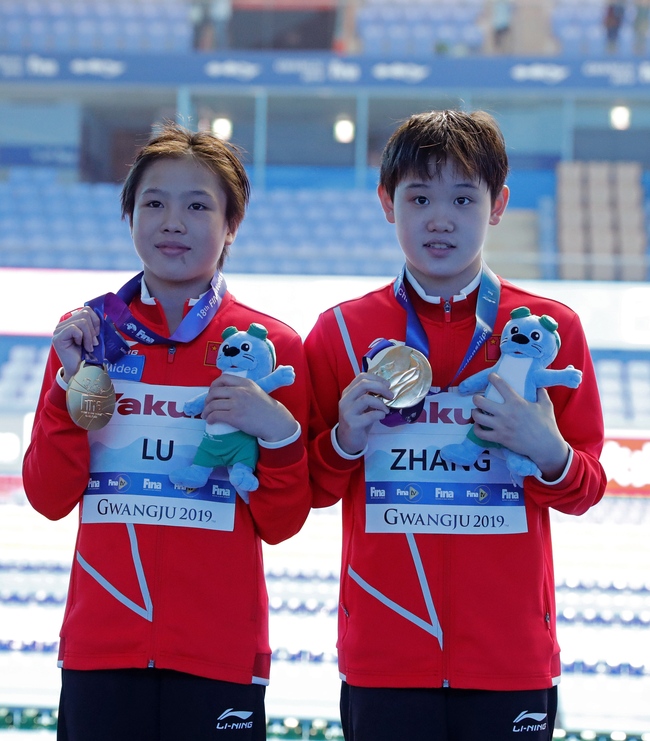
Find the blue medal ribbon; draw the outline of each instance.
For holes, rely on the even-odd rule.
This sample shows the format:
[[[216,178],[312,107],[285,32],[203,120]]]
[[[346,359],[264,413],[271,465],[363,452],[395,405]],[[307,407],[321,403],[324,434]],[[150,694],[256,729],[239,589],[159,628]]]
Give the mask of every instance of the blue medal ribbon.
[[[493,332],[498,311],[501,287],[498,278],[487,265],[483,262],[475,315],[476,321],[474,332],[464,357],[456,373],[444,390],[449,389]],[[406,290],[406,268],[404,267],[394,283],[394,290],[397,301],[405,309],[407,318],[406,327],[405,344],[429,357],[429,342],[425,331]],[[395,426],[416,421],[424,403],[423,399],[415,408],[391,410],[382,422],[388,426]],[[384,340],[376,343],[367,357],[371,357],[386,346]]]
[[[134,317],[129,308],[130,303],[140,291],[143,271],[130,280],[115,293],[107,293],[87,302],[86,305],[92,308],[99,316],[102,324],[98,339],[99,343],[95,351],[83,359],[92,364],[101,364],[105,361],[113,363],[129,352],[129,346],[120,335],[120,332],[142,344],[148,345],[186,343],[196,338],[210,322],[220,307],[227,288],[222,272],[217,272],[211,281],[210,288],[189,311],[173,334],[167,337],[153,331]]]
[[[500,297],[500,283],[496,275],[487,265],[483,263],[476,310],[476,323],[474,333],[464,357],[456,373],[446,388],[450,387],[463,371],[479,349],[492,334],[496,321]],[[406,345],[418,350],[429,358],[429,346],[428,339],[418,316],[405,288],[405,266],[393,285],[397,302],[407,311]]]

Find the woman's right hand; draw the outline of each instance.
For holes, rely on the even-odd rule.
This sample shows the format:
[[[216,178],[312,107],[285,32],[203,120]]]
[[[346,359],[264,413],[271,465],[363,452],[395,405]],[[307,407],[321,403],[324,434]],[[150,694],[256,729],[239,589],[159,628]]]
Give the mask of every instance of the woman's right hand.
[[[392,399],[394,395],[390,388],[388,381],[373,373],[364,372],[360,374],[344,389],[339,404],[339,421],[336,435],[338,443],[342,450],[350,455],[355,455],[364,449],[368,442],[370,429],[374,423],[383,419],[389,411],[385,401]]]
[[[63,379],[67,384],[80,366],[82,358],[82,348],[87,353],[92,353],[99,343],[100,319],[96,312],[89,307],[84,306],[60,322],[54,330],[52,343],[63,367]]]

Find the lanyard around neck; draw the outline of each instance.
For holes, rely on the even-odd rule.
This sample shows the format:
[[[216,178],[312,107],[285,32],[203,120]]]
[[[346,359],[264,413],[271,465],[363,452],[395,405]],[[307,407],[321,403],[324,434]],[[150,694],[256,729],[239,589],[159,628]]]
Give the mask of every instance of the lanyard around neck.
[[[115,293],[108,293],[86,302],[98,315],[102,324],[97,348],[84,359],[91,364],[101,364],[105,361],[113,362],[129,352],[129,348],[119,332],[142,344],[149,345],[186,343],[196,338],[210,322],[220,307],[227,288],[222,272],[217,272],[211,280],[210,288],[190,309],[174,332],[168,337],[156,333],[134,317],[129,307],[130,303],[141,290],[141,284],[143,276],[142,271],[130,280]]]
[[[452,380],[446,387],[452,386],[486,340],[492,335],[496,321],[500,296],[500,283],[496,274],[483,262],[475,315],[475,329],[464,357]],[[429,345],[428,338],[406,289],[406,268],[404,267],[394,283],[395,296],[399,304],[405,309],[407,317],[405,344],[419,351],[429,358]]]

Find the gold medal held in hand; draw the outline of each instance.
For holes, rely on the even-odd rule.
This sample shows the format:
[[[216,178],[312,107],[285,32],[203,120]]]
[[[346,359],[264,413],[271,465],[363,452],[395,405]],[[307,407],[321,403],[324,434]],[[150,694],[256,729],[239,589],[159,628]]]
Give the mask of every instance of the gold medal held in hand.
[[[103,428],[110,420],[114,411],[116,400],[114,387],[111,379],[104,367],[100,365],[93,365],[82,362],[81,366],[70,380],[66,395],[67,408],[71,418],[77,425],[87,430],[97,430]]]
[[[395,395],[393,399],[385,402],[388,407],[399,409],[412,407],[422,400],[430,390],[432,382],[432,372],[428,359],[419,351],[405,345],[393,345],[377,353],[377,354],[367,361],[367,370],[387,380]]]

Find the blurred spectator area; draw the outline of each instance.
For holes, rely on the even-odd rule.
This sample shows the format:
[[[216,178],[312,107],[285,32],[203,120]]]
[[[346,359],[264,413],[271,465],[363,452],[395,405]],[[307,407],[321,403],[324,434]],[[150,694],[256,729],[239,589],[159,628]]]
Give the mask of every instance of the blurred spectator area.
[[[619,32],[614,43],[607,43],[605,24],[606,0],[116,0],[110,3],[103,0],[0,0],[0,52],[162,52],[181,53],[236,49],[312,49],[373,56],[425,56],[434,54],[465,55],[489,54],[594,56],[609,55],[647,55],[649,47],[647,0],[627,0]]]
[[[509,175],[514,197],[502,222],[489,230],[485,250],[487,261],[505,278],[646,281],[650,276],[648,247],[650,175],[636,162],[561,162],[554,171],[519,170]],[[393,226],[385,220],[374,189],[343,189],[333,184],[328,187],[270,187],[265,190],[256,189],[227,263],[228,272],[270,274],[395,275],[403,263]],[[118,184],[59,181],[56,168],[12,167],[0,172],[0,267],[139,270],[127,224],[120,218]],[[301,168],[302,182],[324,183],[326,168]]]
[[[114,0],[107,2],[100,0],[0,0],[0,50],[7,52],[135,52],[154,51],[186,52],[192,49],[192,30],[188,3],[175,0]]]
[[[559,271],[560,277],[570,279],[625,280],[638,280],[647,276],[647,224],[642,167],[636,162],[576,162],[559,163],[557,170],[557,236]]]
[[[647,56],[649,48],[648,21],[649,3],[645,0],[628,0],[618,3],[610,3],[603,0],[556,0],[551,12],[551,23],[553,35],[558,44],[558,51],[564,55],[573,57],[614,55],[621,56]],[[608,43],[606,18],[607,6],[619,5],[622,15],[622,21],[612,40]]]
[[[0,0],[0,52],[97,52],[124,53],[213,51],[227,48],[250,49],[332,49],[336,14],[336,0],[117,0],[109,2],[102,0]]]
[[[423,56],[435,53],[460,55],[480,53],[483,49],[486,35],[485,22],[486,7],[490,0],[442,0],[435,2],[424,0],[367,0],[357,6],[356,13],[356,32],[361,52],[368,55],[381,56],[387,55],[404,56],[412,55]]]

